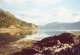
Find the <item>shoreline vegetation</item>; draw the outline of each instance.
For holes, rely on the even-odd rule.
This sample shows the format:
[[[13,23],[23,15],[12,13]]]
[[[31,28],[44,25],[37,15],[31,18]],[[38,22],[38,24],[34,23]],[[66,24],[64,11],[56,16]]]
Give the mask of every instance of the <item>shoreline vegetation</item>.
[[[10,32],[9,33],[21,32],[24,31],[22,32],[29,33],[27,32],[31,33],[29,32],[34,33],[38,28],[38,26],[34,24],[23,21],[19,19],[15,16],[9,12],[8,11],[4,11],[4,10],[0,8],[0,33]],[[34,31],[33,32],[33,30],[34,30]]]
[[[4,10],[0,8],[0,29],[3,28],[15,28],[13,29],[18,28],[33,29],[36,29],[37,27],[37,25],[30,23],[24,21],[19,19],[15,16],[9,12],[8,11],[4,11]]]
[[[21,33],[26,35],[27,33],[29,35],[37,33],[37,29],[31,30],[33,29],[28,30],[30,29],[22,28],[1,28],[0,31],[0,33],[11,33],[9,34],[14,35],[16,33]]]

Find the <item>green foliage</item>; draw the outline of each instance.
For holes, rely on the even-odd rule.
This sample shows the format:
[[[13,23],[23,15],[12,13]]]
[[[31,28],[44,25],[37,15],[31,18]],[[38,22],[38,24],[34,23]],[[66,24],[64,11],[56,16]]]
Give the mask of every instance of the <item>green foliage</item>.
[[[30,27],[34,24],[24,22],[24,21],[17,19],[15,16],[8,12],[1,9],[0,10],[0,28],[7,28],[11,26],[14,26],[19,28],[20,27],[25,27],[23,26],[28,27]],[[35,24],[35,26],[36,26],[36,25]]]

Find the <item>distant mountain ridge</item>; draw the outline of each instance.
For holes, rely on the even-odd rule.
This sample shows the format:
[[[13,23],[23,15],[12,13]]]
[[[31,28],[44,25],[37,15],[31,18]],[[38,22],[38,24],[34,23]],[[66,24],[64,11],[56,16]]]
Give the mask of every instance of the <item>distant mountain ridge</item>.
[[[16,28],[20,28],[24,27],[28,29],[38,28],[37,27],[37,26],[31,23],[26,23],[26,22],[19,19],[14,16],[14,15],[7,11],[4,11],[4,10],[0,8],[0,28],[7,28],[12,27],[12,26]]]
[[[40,27],[40,29],[44,29],[51,30],[80,30],[80,20],[79,22],[69,23],[50,23],[44,26]]]

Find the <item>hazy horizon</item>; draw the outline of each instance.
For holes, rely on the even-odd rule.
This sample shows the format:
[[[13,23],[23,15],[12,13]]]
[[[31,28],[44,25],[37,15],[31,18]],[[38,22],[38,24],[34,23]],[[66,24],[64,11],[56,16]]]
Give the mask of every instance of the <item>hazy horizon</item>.
[[[26,21],[26,22],[30,22],[38,25],[43,25],[54,22],[69,23],[76,22],[80,21],[80,0],[18,0],[20,1],[16,0],[0,0],[0,8],[10,12],[12,13],[20,19]]]

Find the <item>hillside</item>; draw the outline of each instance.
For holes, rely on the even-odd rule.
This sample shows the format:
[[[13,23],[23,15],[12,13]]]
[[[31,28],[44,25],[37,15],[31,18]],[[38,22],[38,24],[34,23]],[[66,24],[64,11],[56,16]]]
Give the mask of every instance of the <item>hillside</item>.
[[[75,22],[73,23],[50,23],[44,26],[41,26],[41,30],[42,29],[53,30],[51,29],[56,30],[80,30],[80,22]]]
[[[0,10],[0,28],[20,28],[24,27],[29,29],[33,29],[37,28],[37,26],[31,23],[27,23],[21,20],[20,20],[14,16],[14,15],[7,11],[5,11],[1,9]]]

